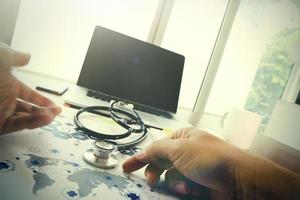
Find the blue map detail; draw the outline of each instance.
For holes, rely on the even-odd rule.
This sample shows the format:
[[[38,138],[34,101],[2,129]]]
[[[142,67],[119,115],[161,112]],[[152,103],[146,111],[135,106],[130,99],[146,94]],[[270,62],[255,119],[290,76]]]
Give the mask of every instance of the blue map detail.
[[[50,125],[47,126],[54,126],[54,127],[58,126],[62,124],[60,121],[59,121],[56,120],[52,121]]]
[[[77,192],[75,191],[68,191],[67,193],[70,197],[74,197],[78,196]]]
[[[61,194],[64,199],[77,199],[96,196],[98,191],[97,189],[104,186],[113,192],[118,194],[125,199],[138,200],[142,199],[141,194],[135,192],[140,190],[143,191],[145,187],[143,183],[136,180],[129,176],[125,176],[114,174],[110,171],[86,168],[81,168],[78,163],[71,162],[60,159],[40,156],[32,154],[23,154],[20,159],[28,169],[30,169],[33,182],[31,193],[37,197],[46,188],[55,187],[57,181],[56,179],[58,174],[48,173],[53,171],[52,167],[65,170],[63,175],[65,181],[74,182],[77,186],[74,188],[67,188],[63,190]],[[11,170],[13,170],[15,165],[9,161],[5,160],[0,160],[0,172],[5,172]]]
[[[58,138],[64,139],[68,139],[72,138],[70,135],[70,134],[57,131],[53,132],[53,135]]]
[[[102,171],[94,170],[86,168],[82,168],[81,170],[75,172],[67,177],[69,181],[77,183],[79,190],[79,194],[81,198],[85,197],[91,194],[92,190],[96,188],[102,184],[106,185],[109,189],[116,188],[118,188],[119,193],[123,196],[128,186],[131,182],[131,180],[127,179],[127,178],[109,173],[106,171]],[[90,184],[86,184],[92,180],[93,184],[89,185]],[[111,177],[108,180],[107,177]]]
[[[75,126],[71,123],[67,122],[66,124],[65,122],[65,125],[70,126]]]
[[[78,153],[81,154],[81,150],[74,146],[69,148],[60,148],[61,142],[75,141],[82,142],[82,147],[86,148],[89,137],[77,130],[73,126],[55,121],[49,125],[38,129],[38,131],[30,131],[33,137],[25,137],[25,139],[18,140],[12,144],[18,147],[11,160],[7,160],[7,149],[10,150],[10,144],[5,142],[0,137],[0,148],[4,148],[3,154],[5,159],[0,160],[0,199],[44,199],[43,197],[54,199],[91,199],[96,196],[104,196],[103,193],[107,193],[107,200],[110,196],[115,197],[120,197],[111,199],[147,199],[149,189],[143,181],[128,175],[122,174],[113,170],[102,170],[86,165],[83,161],[79,159]],[[74,132],[65,132],[58,127],[74,128]],[[21,198],[8,198],[17,196]],[[38,147],[32,146],[38,143]],[[21,186],[20,190],[14,190]],[[4,188],[10,189],[4,192]],[[156,197],[155,193],[150,197]],[[43,134],[44,137],[38,137]],[[160,198],[151,198],[155,200]],[[9,172],[14,170],[16,172]]]
[[[73,163],[73,166],[76,167],[80,167],[80,165],[76,163]]]
[[[34,166],[39,166],[41,164],[39,160],[30,160],[31,165]]]
[[[88,140],[89,139],[86,134],[85,134],[78,132],[77,133],[73,133],[70,135],[74,136],[72,137],[80,140]]]
[[[56,182],[47,175],[47,174],[42,172],[38,170],[36,170],[45,166],[57,166],[60,162],[64,165],[69,165],[73,167],[78,165],[79,164],[63,160],[52,158],[38,156],[31,154],[24,154],[30,158],[26,160],[25,161],[25,165],[30,169],[32,169],[33,175],[34,185],[32,190],[35,195],[38,191],[43,189],[52,185],[52,184]]]
[[[61,123],[61,122],[55,120],[53,121],[49,124],[49,125],[41,127],[42,130],[51,131],[55,131],[58,129],[56,127],[62,124]]]
[[[134,193],[131,193],[127,194],[127,196],[128,197],[132,200],[140,200],[140,197]]]
[[[5,162],[0,162],[0,170],[6,169],[6,171],[9,167],[9,164]]]
[[[74,188],[67,188],[62,191],[62,196],[63,194],[64,199],[71,199],[69,200],[76,199],[80,199],[78,190]]]
[[[35,183],[33,187],[33,193],[35,194],[40,190],[47,187],[47,186],[51,186],[55,181],[50,178],[47,174],[39,172],[35,172],[37,173],[34,173],[33,178],[35,182]]]
[[[7,160],[0,160],[0,172],[7,172],[14,171],[15,167],[15,165],[11,162]]]
[[[63,126],[61,126],[61,123],[57,121],[53,121],[52,123],[46,126],[42,127],[41,128],[41,129],[51,133],[56,137],[62,139],[69,139],[73,137],[68,133],[63,131],[61,131],[61,129],[65,130],[64,129],[68,130],[71,129]],[[82,138],[81,140],[86,139],[82,136],[78,136],[79,138],[77,139]],[[69,125],[68,127],[70,127]]]
[[[58,154],[60,152],[56,149],[53,149],[49,151],[53,153],[55,154]]]
[[[56,127],[51,125],[49,125],[47,126],[41,127],[42,130],[53,132],[51,131],[57,131]]]

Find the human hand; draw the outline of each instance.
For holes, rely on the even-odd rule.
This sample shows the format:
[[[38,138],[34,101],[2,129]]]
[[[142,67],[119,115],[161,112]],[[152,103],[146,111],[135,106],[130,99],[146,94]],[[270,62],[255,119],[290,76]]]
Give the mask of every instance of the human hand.
[[[23,66],[27,64],[30,59],[30,55],[28,54],[16,51],[10,48],[5,44],[0,42],[0,133],[6,133],[15,131],[27,128],[31,129],[39,127],[47,124],[51,122],[53,118],[61,112],[61,108],[56,106],[52,101],[41,95],[24,84],[14,77],[11,73],[11,67],[16,66]]]
[[[177,195],[188,196],[197,198],[230,199],[232,196],[232,186],[234,182],[234,165],[233,156],[238,149],[211,135],[194,128],[185,128],[175,132],[172,137],[160,140],[155,142],[147,148],[144,152],[137,154],[126,161],[123,165],[124,172],[129,173],[148,165],[145,170],[145,174],[148,184],[153,187],[158,183],[161,174],[166,170],[165,178],[165,182],[168,188]]]

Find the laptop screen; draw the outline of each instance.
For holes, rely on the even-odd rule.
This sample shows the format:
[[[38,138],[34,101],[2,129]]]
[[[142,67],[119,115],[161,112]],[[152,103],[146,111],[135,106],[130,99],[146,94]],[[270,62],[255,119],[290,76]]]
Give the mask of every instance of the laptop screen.
[[[94,31],[83,65],[77,84],[86,88],[100,92],[127,100],[131,102],[140,104],[162,110],[176,113],[184,64],[184,56],[178,54],[162,48],[133,38],[105,28],[97,26]]]

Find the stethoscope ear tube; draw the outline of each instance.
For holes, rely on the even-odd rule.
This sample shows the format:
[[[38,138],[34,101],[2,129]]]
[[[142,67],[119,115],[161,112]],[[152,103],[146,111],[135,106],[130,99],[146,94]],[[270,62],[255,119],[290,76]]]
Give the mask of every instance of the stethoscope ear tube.
[[[115,145],[119,151],[130,149],[138,145],[146,139],[148,134],[147,129],[144,129],[144,131],[139,138],[134,140],[130,142],[124,143],[120,143],[115,140],[105,140]]]
[[[110,107],[104,106],[92,106],[81,108],[74,116],[74,122],[78,130],[79,130],[86,134],[90,137],[101,140],[104,140],[108,141],[116,146],[118,150],[123,150],[131,148],[141,143],[147,136],[147,130],[144,123],[137,113],[133,110],[134,114],[120,109],[114,108],[114,104],[117,102],[113,102]],[[109,115],[101,112],[102,111],[110,112],[109,117],[119,125],[126,129],[127,131],[123,133],[111,135],[99,132],[94,131],[83,125],[79,119],[80,115],[85,112],[89,112],[100,115]],[[140,137],[130,142],[124,143],[119,142],[116,140],[123,139],[129,137],[133,133],[142,133]],[[140,127],[138,128],[133,128],[126,123],[128,121],[118,116],[119,113],[129,118],[131,123]]]

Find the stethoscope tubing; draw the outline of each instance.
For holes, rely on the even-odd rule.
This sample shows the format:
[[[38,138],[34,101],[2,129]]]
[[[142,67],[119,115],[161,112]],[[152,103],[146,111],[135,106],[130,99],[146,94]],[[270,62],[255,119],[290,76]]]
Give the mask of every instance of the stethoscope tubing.
[[[115,108],[114,107],[115,101],[110,107],[104,106],[90,106],[82,108],[74,115],[74,122],[78,130],[79,130],[86,134],[91,138],[102,140],[105,140],[117,146],[117,150],[123,150],[131,148],[139,144],[144,141],[147,136],[147,129],[144,123],[137,113],[133,110],[134,114],[127,112],[127,111]],[[103,116],[110,117],[118,124],[128,131],[118,134],[110,135],[92,130],[87,127],[83,125],[79,119],[79,116],[85,112],[89,112]],[[120,143],[116,140],[123,139],[129,137],[133,133],[142,133],[139,138],[129,142],[125,143]],[[137,130],[131,127],[126,123],[128,120],[119,117],[116,113],[122,114],[129,118],[131,122],[130,123],[136,124],[140,127]],[[105,111],[111,113],[109,114],[105,113],[100,111]]]

